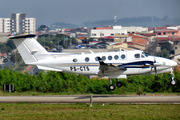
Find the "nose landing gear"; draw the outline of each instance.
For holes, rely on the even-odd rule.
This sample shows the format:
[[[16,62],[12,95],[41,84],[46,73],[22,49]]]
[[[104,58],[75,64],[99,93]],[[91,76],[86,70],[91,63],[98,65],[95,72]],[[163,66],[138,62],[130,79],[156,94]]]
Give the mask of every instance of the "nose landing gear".
[[[172,84],[170,85],[174,85],[172,86],[176,85],[177,82],[174,78],[173,69],[171,69],[171,73],[170,74],[172,75],[172,79],[170,83]]]

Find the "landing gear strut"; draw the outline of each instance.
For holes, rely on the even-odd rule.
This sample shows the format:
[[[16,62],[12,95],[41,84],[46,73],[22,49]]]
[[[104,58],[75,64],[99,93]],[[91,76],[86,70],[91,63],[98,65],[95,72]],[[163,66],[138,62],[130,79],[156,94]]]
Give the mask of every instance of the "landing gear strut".
[[[176,83],[177,82],[174,78],[173,69],[171,67],[171,73],[170,74],[172,75],[172,79],[170,83],[172,83],[170,84],[174,86]]]
[[[110,78],[109,81],[109,85],[110,83],[109,88],[111,90],[115,90],[115,86],[116,85],[112,84],[112,80]]]

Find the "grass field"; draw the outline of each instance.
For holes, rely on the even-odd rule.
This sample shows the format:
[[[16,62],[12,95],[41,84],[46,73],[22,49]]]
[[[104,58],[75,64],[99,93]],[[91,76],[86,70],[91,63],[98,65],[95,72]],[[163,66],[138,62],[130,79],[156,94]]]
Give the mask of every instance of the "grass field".
[[[180,120],[180,104],[149,104],[151,105],[145,104],[112,104],[114,103],[102,105],[103,104],[95,104],[94,103],[92,107],[89,107],[89,104],[42,104],[22,103],[0,103],[0,119],[3,120],[9,119],[18,120],[24,119],[29,120],[52,120],[56,119],[61,120],[67,119],[84,120],[102,120],[106,119],[119,120],[128,119],[126,120],[133,119],[139,119],[144,120],[144,119],[148,120],[153,119],[160,120],[165,119],[170,120],[174,119],[175,120]]]

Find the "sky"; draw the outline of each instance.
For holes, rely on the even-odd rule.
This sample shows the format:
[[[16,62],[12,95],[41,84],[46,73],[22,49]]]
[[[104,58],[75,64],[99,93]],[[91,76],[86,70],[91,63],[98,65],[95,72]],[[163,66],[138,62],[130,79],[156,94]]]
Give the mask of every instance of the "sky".
[[[117,20],[118,19],[129,17],[155,16],[161,18],[165,16],[167,16],[171,19],[176,18],[180,18],[180,0],[0,0],[0,18],[11,18],[11,14],[14,13],[26,13],[28,18],[36,18],[36,24],[39,25],[50,25],[53,23],[58,22],[62,22],[75,24],[82,25],[83,22],[91,21],[91,22],[99,20],[105,20],[114,19],[114,16],[117,16]]]

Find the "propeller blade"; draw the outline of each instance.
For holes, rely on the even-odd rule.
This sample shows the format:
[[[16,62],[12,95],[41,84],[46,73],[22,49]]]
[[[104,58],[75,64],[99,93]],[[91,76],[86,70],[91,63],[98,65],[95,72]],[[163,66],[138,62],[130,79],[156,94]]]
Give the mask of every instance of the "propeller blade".
[[[152,67],[151,65],[151,71],[152,73],[152,68],[154,68],[155,75],[156,74],[157,74],[156,61],[155,57],[154,60]]]
[[[157,74],[157,70],[155,65],[154,70],[155,70],[155,74]]]

